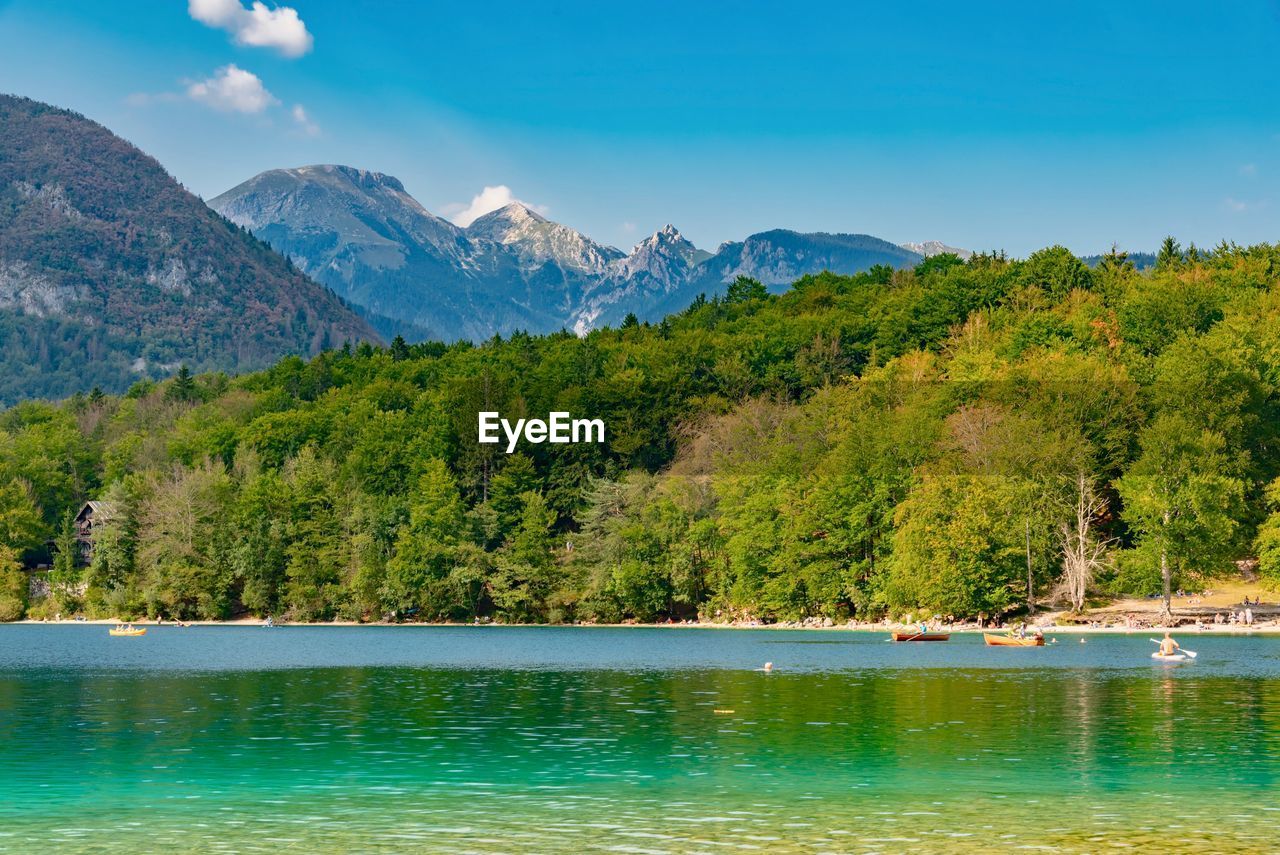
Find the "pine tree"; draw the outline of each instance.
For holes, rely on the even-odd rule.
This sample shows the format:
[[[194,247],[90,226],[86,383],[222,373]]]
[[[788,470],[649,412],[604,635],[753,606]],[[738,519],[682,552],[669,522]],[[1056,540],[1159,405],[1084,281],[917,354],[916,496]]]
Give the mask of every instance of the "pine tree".
[[[1185,260],[1181,246],[1173,236],[1167,236],[1164,240],[1158,253],[1155,267],[1156,271],[1176,270],[1182,266]]]
[[[1109,251],[1101,257],[1098,266],[1100,270],[1109,273],[1117,273],[1123,271],[1132,271],[1134,267],[1133,263],[1129,260],[1127,252],[1119,250],[1117,245],[1113,243]]]
[[[390,355],[394,361],[402,361],[410,358],[410,352],[409,347],[403,336],[397,335],[390,345]]]
[[[166,398],[173,401],[188,402],[198,399],[198,393],[193,376],[188,366],[184,363],[175,375],[171,384],[166,394]]]

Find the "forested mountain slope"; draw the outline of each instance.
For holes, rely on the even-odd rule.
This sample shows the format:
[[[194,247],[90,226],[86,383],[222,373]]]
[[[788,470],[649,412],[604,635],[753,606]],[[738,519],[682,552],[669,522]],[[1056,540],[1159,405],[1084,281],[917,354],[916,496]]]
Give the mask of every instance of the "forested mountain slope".
[[[700,615],[704,618],[1000,614],[1025,600],[1028,537],[1037,592],[1078,603],[1086,593],[1159,593],[1163,566],[1169,586],[1197,586],[1252,557],[1265,577],[1280,581],[1280,398],[1280,246],[1222,247],[1190,257],[1169,241],[1148,273],[1112,253],[1092,269],[1060,247],[1023,259],[934,255],[912,269],[804,277],[779,296],[751,279],[658,324],[468,344],[346,348],[231,380],[218,375],[139,386],[123,397],[23,404],[0,415],[0,542],[21,553],[52,537],[66,543],[65,515],[87,497],[106,499],[116,514],[97,534],[92,566],[55,569],[58,608],[209,617],[248,611],[296,618],[590,620]],[[513,456],[475,441],[478,410],[496,410],[511,419],[559,410],[606,421],[605,445],[522,444]],[[79,578],[89,584],[81,604],[70,585]]]
[[[261,241],[217,215],[165,173],[157,162],[99,125],[74,113],[22,98],[0,95],[0,404],[31,396],[61,397],[96,386],[118,393],[140,378],[168,376],[182,362],[202,370],[247,370],[266,366],[288,353],[313,354],[342,342],[375,337],[369,326],[328,290],[307,279]]]

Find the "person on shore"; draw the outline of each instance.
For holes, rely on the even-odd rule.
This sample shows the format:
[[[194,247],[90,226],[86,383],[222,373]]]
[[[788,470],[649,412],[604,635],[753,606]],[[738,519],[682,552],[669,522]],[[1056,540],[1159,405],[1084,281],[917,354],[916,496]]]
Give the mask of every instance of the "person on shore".
[[[1160,643],[1159,652],[1162,656],[1174,656],[1179,649],[1179,644],[1172,638],[1170,633],[1166,631],[1164,637]]]
[[[1246,608],[1244,613],[1245,617],[1245,624],[1248,626],[1252,626],[1254,622],[1254,618],[1253,613],[1251,608]]]

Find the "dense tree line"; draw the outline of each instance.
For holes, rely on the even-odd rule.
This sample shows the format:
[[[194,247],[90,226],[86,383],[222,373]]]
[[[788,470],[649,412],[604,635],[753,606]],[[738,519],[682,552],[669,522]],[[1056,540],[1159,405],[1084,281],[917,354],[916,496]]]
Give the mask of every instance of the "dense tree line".
[[[1280,420],[1280,246],[1182,248],[1170,239],[1147,271],[1113,251],[1091,268],[1059,246],[1016,261],[999,254],[931,257],[913,269],[805,277],[778,297],[746,280],[656,325],[632,322],[586,335],[511,336],[482,344],[350,346],[233,379],[214,373],[139,384],[122,397],[78,396],[58,404],[27,401],[0,414],[0,618],[49,611],[215,618],[247,612],[310,619],[648,620],[675,617],[787,619],[812,616],[873,618],[885,614],[995,615],[1019,608],[1031,594],[1081,608],[1092,595],[1161,593],[1233,571],[1238,561],[1255,558],[1265,577],[1280,582]],[[475,441],[480,409],[512,419],[562,410],[607,423],[604,445],[522,444],[515,455]],[[90,566],[76,567],[71,514],[89,497],[107,502],[113,515],[96,529]],[[33,563],[52,542],[51,597],[27,605],[19,562]]]

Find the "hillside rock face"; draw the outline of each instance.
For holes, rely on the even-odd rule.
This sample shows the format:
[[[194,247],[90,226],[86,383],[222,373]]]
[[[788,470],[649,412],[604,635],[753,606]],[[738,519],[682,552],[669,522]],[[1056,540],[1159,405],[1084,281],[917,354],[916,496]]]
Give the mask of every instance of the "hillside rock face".
[[[623,258],[624,254],[617,249],[599,244],[571,228],[551,221],[524,205],[517,202],[478,218],[465,230],[468,236],[479,241],[492,241],[508,249],[517,258],[522,270],[534,271],[546,265],[553,265],[566,272],[586,276],[598,276],[604,273],[613,262]]]
[[[698,266],[710,257],[710,253],[697,248],[669,224],[635,246],[630,254],[615,261],[588,290],[573,316],[573,329],[581,335],[598,326],[615,325],[631,314],[652,320],[662,313],[660,309],[694,279]],[[693,298],[679,306],[683,309]]]
[[[479,340],[520,329],[539,333],[571,328],[581,334],[597,326],[618,324],[630,313],[648,321],[687,307],[698,295],[717,296],[739,275],[753,276],[778,291],[802,275],[828,270],[849,275],[877,264],[912,265],[922,258],[917,252],[865,235],[802,234],[778,229],[724,245],[714,254],[697,248],[669,224],[626,252],[601,244],[517,202],[487,214],[462,229],[426,211],[390,176],[340,166],[324,165],[268,171],[212,199],[210,206],[288,255],[301,269],[367,311],[379,328],[389,332],[388,322],[411,325],[424,337]]]
[[[290,257],[303,272],[370,313],[423,325],[422,337],[482,337],[488,326],[474,322],[473,317],[496,308],[487,304],[483,287],[490,278],[514,276],[516,268],[502,252],[476,252],[461,229],[427,211],[390,175],[342,166],[325,165],[267,171],[211,200],[209,206]]]
[[[60,397],[98,385],[106,391],[121,391],[140,378],[164,376],[184,362],[195,370],[243,371],[267,366],[286,354],[311,354],[347,340],[377,339],[369,325],[331,291],[308,279],[267,245],[219,216],[170,177],[155,160],[85,117],[24,98],[0,95],[0,405],[33,396]]]
[[[866,269],[879,263],[896,267],[915,263],[918,255],[881,239],[865,235],[801,234],[793,231],[780,229],[753,235],[741,243],[733,242],[723,245],[702,271],[702,278],[723,282],[731,281],[740,275],[752,277],[775,290],[780,286],[789,285],[801,276],[824,270],[843,272]]]

